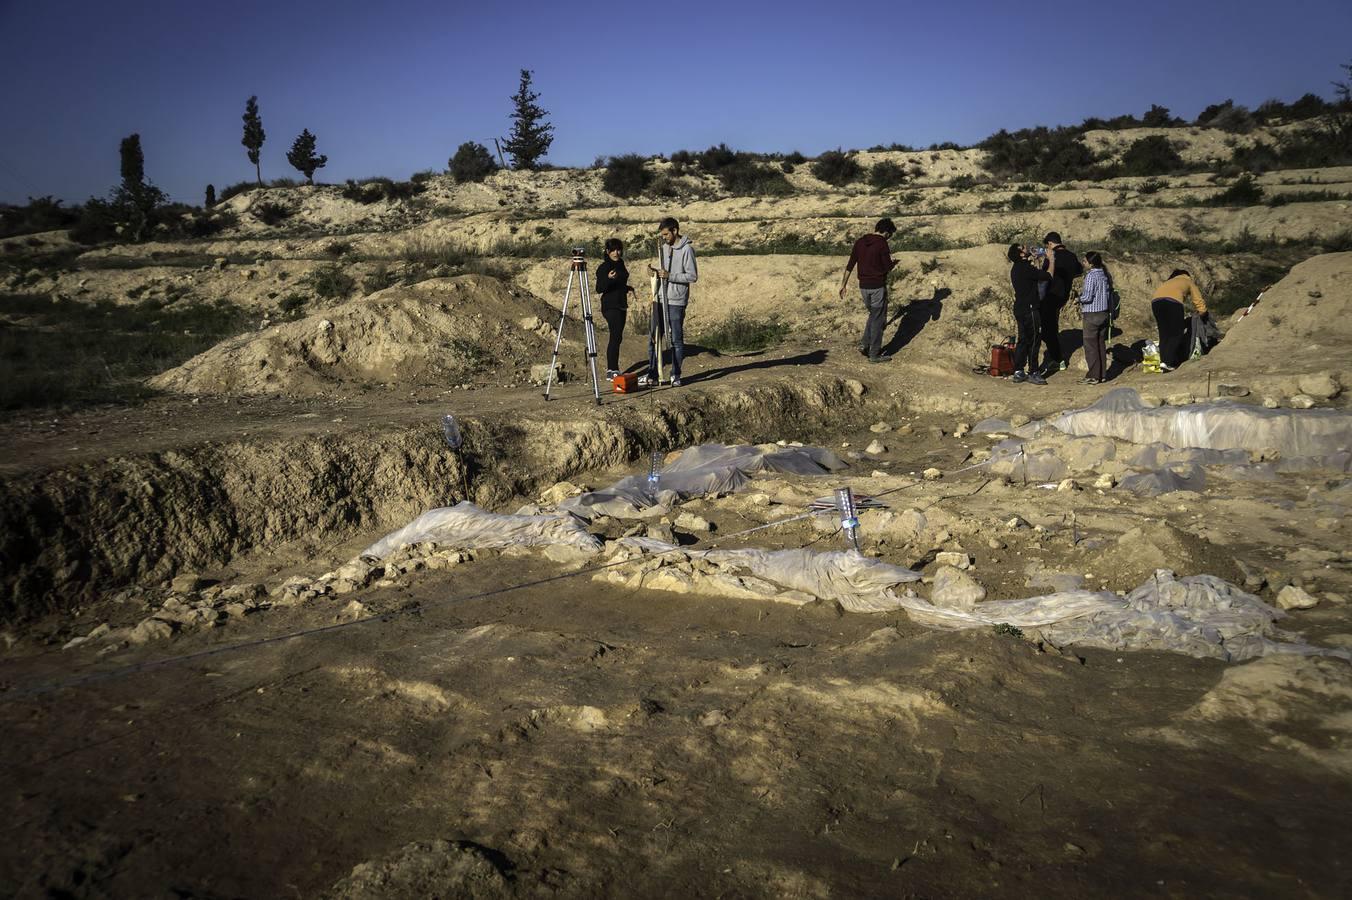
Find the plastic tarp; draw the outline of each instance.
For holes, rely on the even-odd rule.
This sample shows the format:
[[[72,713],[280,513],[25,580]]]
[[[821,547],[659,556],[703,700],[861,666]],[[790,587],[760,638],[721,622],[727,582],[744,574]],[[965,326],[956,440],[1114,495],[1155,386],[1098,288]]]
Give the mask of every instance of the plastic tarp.
[[[595,576],[636,589],[670,590],[772,600],[781,592],[838,603],[846,611],[868,613],[904,609],[916,623],[935,628],[963,629],[1004,624],[1030,630],[1051,644],[1122,650],[1160,650],[1236,662],[1271,653],[1338,656],[1352,661],[1352,651],[1311,646],[1273,624],[1287,614],[1216,576],[1202,575],[1179,578],[1162,569],[1125,597],[1106,591],[1069,590],[1024,599],[977,602],[972,609],[941,608],[907,590],[899,593],[893,588],[920,579],[919,573],[847,551],[687,550],[653,539],[629,538],[620,541],[616,560],[632,559],[630,565],[613,567]]]
[[[705,444],[686,449],[672,464],[661,470],[655,497],[650,490],[646,473],[626,477],[610,487],[566,499],[557,508],[589,520],[601,515],[623,518],[633,517],[643,510],[657,505],[672,506],[680,499],[735,490],[748,482],[755,473],[766,471],[803,475],[822,475],[845,468],[847,464],[829,450],[813,447],[794,447]]]
[[[921,580],[920,573],[864,556],[856,551],[763,550],[753,549],[715,550],[688,550],[655,539],[631,537],[617,541],[621,561],[627,555],[638,560],[632,567],[616,567],[596,576],[637,590],[642,588],[776,600],[787,594],[790,602],[806,602],[815,599],[838,603],[846,611],[860,613],[895,611],[905,606],[892,587]]]
[[[1196,465],[1171,465],[1163,468],[1123,476],[1118,483],[1119,488],[1144,496],[1151,496],[1178,491],[1191,491],[1200,493],[1205,490],[1206,478],[1204,470]]]
[[[1162,443],[1174,448],[1236,449],[1255,451],[1275,449],[1284,457],[1320,457],[1352,449],[1352,414],[1340,410],[1322,409],[1301,410],[1264,408],[1222,400],[1179,406],[1148,407],[1134,389],[1122,388],[1111,391],[1087,408],[1068,411],[1047,420],[1048,424],[1070,435],[1107,435],[1139,444]]]
[[[504,549],[514,547],[540,547],[559,545],[592,554],[601,548],[601,541],[589,533],[578,519],[568,514],[520,515],[490,513],[465,500],[453,507],[429,510],[404,527],[385,536],[362,552],[360,556],[382,559],[404,546],[425,542],[434,542],[446,546],[465,549]]]
[[[1012,478],[1038,482],[1059,481],[1067,476],[1069,467],[1052,448],[1030,449],[1023,440],[1011,438],[1000,442],[992,448],[988,464],[992,473]]]

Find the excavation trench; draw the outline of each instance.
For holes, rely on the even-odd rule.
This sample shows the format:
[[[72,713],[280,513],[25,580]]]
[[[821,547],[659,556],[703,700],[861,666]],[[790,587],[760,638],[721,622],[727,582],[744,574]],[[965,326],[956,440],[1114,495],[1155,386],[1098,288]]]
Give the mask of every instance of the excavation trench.
[[[652,403],[620,405],[574,417],[492,414],[463,420],[464,445],[454,453],[447,447],[435,420],[399,427],[321,435],[194,444],[159,452],[119,455],[91,463],[17,475],[0,482],[0,622],[17,623],[68,610],[125,587],[156,585],[180,572],[221,567],[242,554],[304,538],[333,543],[360,533],[400,526],[427,509],[466,499],[492,509],[582,472],[623,464],[655,449],[673,449],[700,442],[804,439],[863,420],[870,404],[862,384],[849,378],[825,378],[808,383],[768,385],[737,391],[714,390],[666,395]]]

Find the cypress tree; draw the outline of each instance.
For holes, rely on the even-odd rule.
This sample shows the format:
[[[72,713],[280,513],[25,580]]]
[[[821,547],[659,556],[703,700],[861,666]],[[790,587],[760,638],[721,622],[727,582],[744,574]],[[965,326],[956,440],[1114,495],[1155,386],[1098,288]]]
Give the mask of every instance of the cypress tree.
[[[264,186],[261,177],[260,152],[266,136],[261,121],[258,109],[256,96],[251,96],[246,103],[246,110],[243,116],[244,128],[241,144],[246,147],[249,160],[256,166],[256,175],[259,187]]]
[[[205,192],[205,197],[204,208],[209,209],[213,207],[216,203],[216,192],[213,184],[207,184]]]
[[[512,133],[504,142],[505,149],[512,157],[514,168],[532,170],[536,168],[540,159],[544,156],[552,142],[553,125],[544,121],[548,113],[537,104],[539,94],[531,90],[532,71],[521,69],[518,92],[511,98],[513,105],[513,111],[510,117],[513,121]]]
[[[305,176],[308,184],[313,185],[313,174],[316,169],[324,167],[327,161],[327,155],[316,155],[316,137],[310,133],[306,128],[296,139],[287,155],[288,162]]]
[[[120,141],[120,170],[122,181],[120,186],[114,193],[113,204],[120,215],[126,217],[131,239],[138,242],[142,239],[146,228],[152,221],[155,210],[166,198],[163,192],[145,180],[144,167],[144,157],[138,133],[133,133]]]

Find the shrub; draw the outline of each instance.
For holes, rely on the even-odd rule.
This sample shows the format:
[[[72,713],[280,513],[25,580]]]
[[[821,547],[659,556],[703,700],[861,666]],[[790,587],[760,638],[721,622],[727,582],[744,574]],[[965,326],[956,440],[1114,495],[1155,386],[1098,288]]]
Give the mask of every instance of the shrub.
[[[457,183],[480,182],[496,171],[498,166],[486,147],[476,142],[463,142],[448,162],[448,167],[452,176]]]
[[[336,265],[319,267],[309,273],[302,279],[302,283],[308,286],[317,297],[324,299],[342,299],[349,295],[356,286],[356,281],[340,267]]]
[[[785,174],[792,174],[796,168],[795,164],[785,160],[780,163],[780,170]]]
[[[1253,206],[1261,202],[1264,195],[1263,189],[1255,183],[1251,175],[1245,174],[1240,177],[1228,188],[1204,201],[1207,206]]]
[[[807,158],[800,152],[795,150],[786,155],[783,161],[792,165],[800,165],[807,161]]]
[[[288,219],[296,212],[286,205],[270,201],[263,201],[254,205],[250,210],[251,215],[264,224],[270,226],[275,226]]]
[[[344,198],[364,204],[370,204],[383,200],[396,201],[409,199],[425,191],[425,184],[413,181],[397,182],[387,177],[378,177],[359,183],[349,179],[340,193]]]
[[[1120,167],[1122,174],[1133,176],[1148,176],[1169,174],[1185,167],[1184,161],[1167,137],[1160,135],[1152,135],[1133,142],[1123,154]]]
[[[62,207],[62,200],[54,200],[52,196],[49,195],[37,198],[30,197],[25,206],[0,206],[0,238],[62,229],[67,228],[79,220],[82,211],[79,206],[68,208]]]
[[[1153,104],[1149,110],[1142,116],[1141,121],[1145,127],[1155,127],[1159,128],[1182,124],[1181,120],[1172,118],[1169,108]]]
[[[218,192],[217,197],[217,203],[223,202],[237,195],[257,189],[258,185],[253,181],[242,181],[225,187]]]
[[[856,159],[838,149],[821,153],[811,167],[811,174],[818,179],[834,186],[841,187],[858,180],[863,174],[863,169]]]
[[[354,246],[348,241],[334,241],[325,246],[324,252],[328,255],[336,259],[341,257],[351,252]]]
[[[739,154],[724,143],[720,143],[705,150],[698,155],[698,164],[706,173],[716,175],[724,168],[738,162]]]
[[[1027,211],[1039,208],[1047,203],[1047,196],[1021,193],[1015,193],[1008,202],[1008,206],[1011,211]]]
[[[418,171],[412,174],[409,179],[412,183],[420,185],[425,185],[440,175],[435,169],[427,169]]]
[[[789,326],[773,317],[766,320],[756,319],[742,312],[736,312],[711,328],[700,332],[696,340],[699,345],[723,352],[728,351],[759,351],[780,343],[789,331]]]
[[[747,159],[743,159],[721,169],[719,173],[719,179],[724,189],[730,193],[740,195],[784,195],[792,193],[792,187],[785,177],[783,173]]]
[[[602,180],[603,190],[617,197],[630,198],[642,194],[652,183],[654,176],[647,168],[643,157],[633,153],[609,158]]]
[[[904,168],[899,164],[889,161],[882,161],[869,168],[869,182],[875,189],[884,190],[899,187],[909,178]]]
[[[384,263],[379,263],[363,278],[361,286],[364,294],[371,294],[392,286],[398,281]]]
[[[1047,184],[1078,178],[1098,177],[1102,174],[1095,172],[1095,160],[1092,153],[1082,141],[1080,129],[1066,127],[1051,129],[1040,126],[1011,133],[1003,129],[977,145],[987,153],[983,166],[991,173],[1002,176],[1022,176]]]
[[[299,318],[308,302],[308,298],[298,292],[291,292],[281,298],[278,305],[283,318]]]
[[[974,176],[965,174],[957,176],[950,180],[949,187],[954,190],[963,191],[972,189],[977,183]]]

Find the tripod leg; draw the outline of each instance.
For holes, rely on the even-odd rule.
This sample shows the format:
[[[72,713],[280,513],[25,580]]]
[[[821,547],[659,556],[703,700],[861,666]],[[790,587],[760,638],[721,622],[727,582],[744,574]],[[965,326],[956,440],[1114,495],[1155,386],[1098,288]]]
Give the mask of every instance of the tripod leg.
[[[550,392],[557,363],[564,325],[566,321],[567,311],[573,285],[575,272],[571,270],[565,294],[559,325],[556,332],[556,336],[549,370],[547,374],[547,380],[544,393],[546,400],[550,399]]]
[[[586,350],[595,400],[597,405],[601,405],[601,400],[596,360],[597,356],[597,346],[595,332],[593,311],[587,273],[584,268],[580,273],[580,298],[583,315]]]
[[[676,377],[676,368],[675,347],[670,325],[669,304],[667,298],[667,283],[664,279],[662,286],[662,298],[661,309],[666,339],[671,347],[671,360],[672,378]]]

